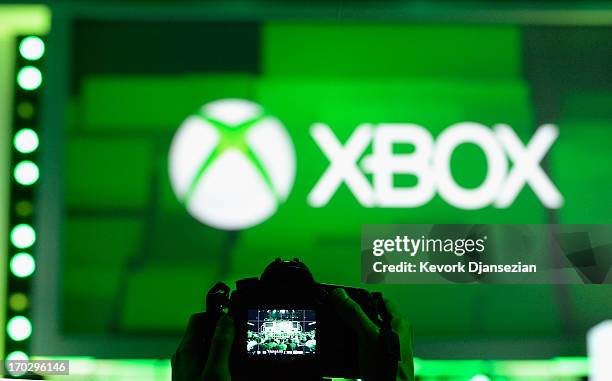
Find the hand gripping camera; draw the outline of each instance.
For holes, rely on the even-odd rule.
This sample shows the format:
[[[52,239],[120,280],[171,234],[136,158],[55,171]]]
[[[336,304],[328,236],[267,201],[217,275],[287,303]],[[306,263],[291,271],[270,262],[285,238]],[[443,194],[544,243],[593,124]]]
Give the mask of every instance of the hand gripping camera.
[[[336,288],[342,287],[351,298],[356,301],[371,320],[380,328],[379,349],[389,360],[389,365],[381,369],[380,380],[394,380],[399,358],[399,339],[390,326],[391,317],[387,311],[381,293],[371,293],[363,289],[317,283],[306,266],[297,259],[285,261],[278,258],[264,270],[260,278],[246,278],[236,282],[236,290],[231,293],[227,285],[218,282],[208,293],[206,304],[209,324],[205,334],[210,339],[222,310],[227,307],[235,323],[235,336],[230,359],[230,372],[233,380],[277,379],[292,380],[319,380],[325,377],[360,378],[357,336],[343,321],[328,303],[328,294]]]

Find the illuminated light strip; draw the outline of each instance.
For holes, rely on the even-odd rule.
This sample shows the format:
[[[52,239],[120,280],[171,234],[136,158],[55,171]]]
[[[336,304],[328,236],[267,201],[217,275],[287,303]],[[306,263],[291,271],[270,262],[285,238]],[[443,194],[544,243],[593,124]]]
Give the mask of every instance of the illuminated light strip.
[[[16,55],[14,104],[15,109],[12,130],[11,172],[10,176],[10,210],[8,240],[10,244],[7,259],[7,302],[6,307],[5,346],[6,360],[21,360],[29,358],[28,351],[31,336],[34,331],[29,314],[29,294],[32,276],[36,268],[36,261],[34,256],[37,232],[33,224],[34,218],[33,202],[34,188],[39,178],[39,169],[36,158],[36,153],[40,143],[38,132],[39,113],[37,108],[40,91],[44,84],[41,66],[44,60],[45,48],[44,41],[38,36],[27,36],[17,43]],[[22,373],[9,373],[14,377],[20,377]]]

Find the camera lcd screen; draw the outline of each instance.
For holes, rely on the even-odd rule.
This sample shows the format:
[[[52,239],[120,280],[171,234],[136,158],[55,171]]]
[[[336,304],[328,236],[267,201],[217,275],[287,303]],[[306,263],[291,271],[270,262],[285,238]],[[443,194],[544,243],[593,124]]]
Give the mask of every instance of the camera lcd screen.
[[[307,356],[316,354],[316,310],[278,309],[248,309],[246,347],[248,355],[253,356]]]

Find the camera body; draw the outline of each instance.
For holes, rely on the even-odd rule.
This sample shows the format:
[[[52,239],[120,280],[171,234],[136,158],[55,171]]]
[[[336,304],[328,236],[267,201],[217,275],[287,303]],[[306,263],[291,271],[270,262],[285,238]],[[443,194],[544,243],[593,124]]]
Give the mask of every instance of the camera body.
[[[222,290],[213,288],[207,297],[207,312],[212,315],[219,314],[224,307],[228,307],[228,313],[233,317],[235,324],[235,336],[230,359],[230,372],[233,380],[274,379],[297,379],[312,380],[324,377],[359,378],[357,333],[350,329],[327,301],[329,293],[340,286],[358,303],[369,318],[381,328],[388,328],[390,319],[387,315],[380,293],[371,293],[364,289],[317,283],[306,266],[297,259],[285,261],[278,258],[264,270],[260,278],[247,278],[236,282],[236,288],[228,299],[229,289],[226,285]]]

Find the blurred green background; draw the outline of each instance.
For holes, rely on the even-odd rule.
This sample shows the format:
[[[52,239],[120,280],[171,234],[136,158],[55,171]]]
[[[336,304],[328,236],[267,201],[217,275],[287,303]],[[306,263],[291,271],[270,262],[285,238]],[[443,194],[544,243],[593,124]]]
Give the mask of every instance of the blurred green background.
[[[300,23],[214,24],[210,26],[222,35],[243,29],[245,38],[214,47],[205,33],[195,34],[184,46],[197,46],[208,55],[232,58],[236,54],[252,71],[206,73],[206,58],[200,63],[202,74],[124,75],[83,75],[71,105],[71,123],[66,131],[65,182],[66,212],[64,266],[65,328],[67,332],[148,331],[181,331],[186,315],[201,308],[203,292],[217,279],[231,280],[259,274],[275,256],[302,258],[320,281],[356,285],[359,277],[359,232],[362,223],[441,222],[545,222],[545,214],[536,198],[526,190],[511,208],[502,211],[492,208],[470,213],[456,209],[437,198],[425,207],[413,209],[363,208],[346,187],[342,187],[327,206],[315,210],[306,203],[307,196],[329,163],[307,131],[317,121],[328,123],[343,142],[361,122],[412,122],[427,126],[434,135],[455,122],[473,120],[489,125],[504,120],[529,139],[533,121],[528,85],[520,78],[520,32],[514,27],[387,26],[364,23]],[[293,140],[297,158],[296,182],[289,198],[273,217],[256,227],[235,234],[211,229],[193,219],[171,191],[167,170],[167,156],[171,139],[181,121],[204,103],[229,96],[254,100],[285,124]],[[481,182],[487,168],[481,152],[475,147],[463,146],[453,161],[459,182],[473,187]],[[406,292],[423,294],[409,304],[430,299],[439,289],[390,288],[396,300],[407,298]],[[450,330],[457,334],[469,334],[466,311],[458,304],[454,309],[463,323]],[[93,27],[86,41],[109,38],[111,27]],[[485,62],[479,58],[486,48],[498,54]],[[172,300],[172,307],[159,310],[156,300]],[[435,334],[438,323],[428,322],[428,330]],[[415,41],[403,49],[403,41]],[[143,25],[154,30],[159,25]],[[93,30],[104,30],[102,37]],[[122,54],[113,59],[126,60]]]
[[[528,50],[525,45],[529,33],[518,26],[410,25],[357,22],[236,22],[182,23],[179,32],[159,31],[168,25],[153,22],[136,25],[119,22],[79,22],[75,24],[74,66],[81,68],[76,72],[65,139],[65,220],[63,260],[63,328],[67,334],[181,332],[187,315],[201,309],[204,292],[218,279],[229,281],[258,274],[275,256],[298,257],[306,262],[320,282],[359,285],[359,231],[363,223],[545,223],[554,219],[570,223],[607,222],[611,211],[609,198],[597,191],[609,171],[601,169],[591,155],[609,155],[604,148],[611,134],[604,126],[584,128],[590,121],[581,104],[568,106],[556,121],[562,134],[552,150],[551,174],[567,200],[563,209],[550,215],[527,186],[509,209],[458,210],[437,197],[425,206],[412,209],[363,208],[344,185],[325,207],[316,209],[306,203],[307,195],[329,164],[307,131],[314,122],[327,122],[343,142],[361,122],[410,122],[426,126],[434,136],[454,122],[475,121],[488,125],[509,123],[526,143],[537,125],[538,113],[527,61],[540,52]],[[248,98],[262,105],[285,124],[293,140],[297,158],[296,182],[289,198],[269,220],[250,229],[232,234],[206,227],[190,217],[171,191],[167,171],[167,156],[171,138],[182,121],[204,103],[226,97]],[[415,325],[420,340],[439,338],[553,338],[575,335],[579,344],[586,330],[610,312],[609,287],[564,286],[569,310],[560,307],[557,286],[492,285],[418,286],[385,286],[385,294],[397,301]],[[486,168],[481,151],[465,144],[453,155],[453,172],[459,183],[472,188],[483,180]],[[155,61],[175,41],[181,41],[163,61],[179,68],[174,70]],[[573,92],[567,101],[588,103],[588,94]],[[568,355],[584,352],[579,345],[568,345]],[[584,209],[598,196],[599,205],[589,213]],[[145,35],[164,36],[147,44]],[[580,109],[582,116],[564,124]]]
[[[274,257],[300,258],[309,266],[318,281],[359,286],[359,237],[361,224],[440,223],[610,223],[612,216],[610,157],[612,81],[612,29],[605,23],[589,27],[593,10],[512,9],[482,5],[483,18],[469,16],[481,6],[399,5],[369,6],[363,4],[242,7],[216,4],[209,13],[197,6],[169,7],[134,4],[124,7],[54,6],[46,74],[43,166],[38,205],[55,205],[40,221],[41,239],[36,250],[46,264],[37,291],[56,312],[44,317],[46,307],[38,306],[37,317],[44,325],[34,336],[36,354],[116,358],[166,358],[172,351],[191,313],[202,311],[205,292],[217,279],[228,282],[259,274]],[[525,143],[540,123],[556,123],[561,133],[543,165],[564,196],[566,205],[555,211],[546,210],[527,186],[509,209],[458,210],[436,196],[427,206],[411,209],[363,208],[344,185],[324,208],[311,208],[305,198],[329,164],[307,131],[314,122],[325,122],[343,142],[360,123],[405,122],[423,125],[435,136],[451,124],[469,120],[484,124],[509,123]],[[426,358],[549,358],[557,356],[585,356],[585,331],[610,316],[612,302],[610,286],[556,285],[395,285],[376,287],[396,302],[415,327],[416,355]],[[171,191],[166,161],[171,138],[184,119],[206,102],[228,97],[249,99],[260,104],[286,126],[296,149],[297,169],[293,191],[275,215],[258,226],[238,233],[209,228],[192,218]],[[483,180],[486,169],[481,151],[466,144],[453,154],[453,173],[459,184],[473,188]],[[464,375],[491,365],[471,364]],[[408,186],[415,180],[407,176],[397,182]]]

